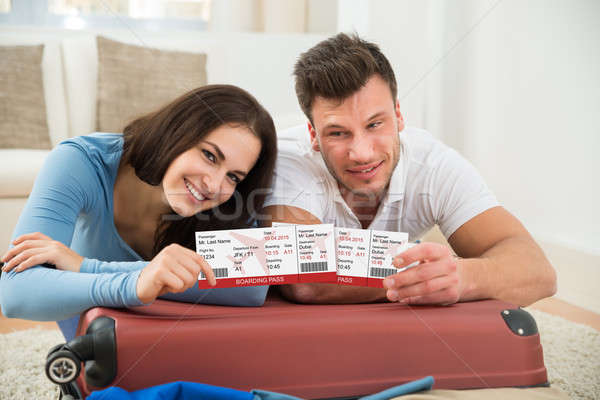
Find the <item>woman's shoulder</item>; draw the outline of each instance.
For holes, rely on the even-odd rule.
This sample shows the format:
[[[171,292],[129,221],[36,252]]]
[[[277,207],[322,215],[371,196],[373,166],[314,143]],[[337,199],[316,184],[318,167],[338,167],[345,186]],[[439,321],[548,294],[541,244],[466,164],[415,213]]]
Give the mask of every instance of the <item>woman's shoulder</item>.
[[[60,142],[58,146],[72,146],[78,148],[88,154],[106,154],[108,155],[122,152],[123,144],[123,135],[118,133],[112,133],[96,132],[88,135],[84,135],[70,138]]]
[[[121,134],[106,133],[92,133],[92,134],[70,138],[59,143],[51,152],[46,162],[46,168],[55,171],[63,169],[71,176],[78,176],[80,182],[89,181],[97,182],[97,177],[109,184],[114,178],[118,170],[123,148],[123,140]]]
[[[61,154],[67,157],[75,157],[84,160],[88,160],[98,168],[107,169],[113,172],[119,165],[123,149],[123,134],[96,132],[94,133],[70,138],[59,143],[53,151]]]

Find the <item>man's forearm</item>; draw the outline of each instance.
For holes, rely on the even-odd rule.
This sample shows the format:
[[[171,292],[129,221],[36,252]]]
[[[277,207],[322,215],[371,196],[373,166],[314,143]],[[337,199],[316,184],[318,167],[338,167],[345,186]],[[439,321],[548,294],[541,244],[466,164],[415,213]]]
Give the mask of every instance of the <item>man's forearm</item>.
[[[528,236],[518,236],[508,238],[498,243],[477,258],[459,259],[459,266],[462,284],[460,301],[466,301],[487,298],[494,298],[506,301],[522,306],[528,305],[540,299],[551,296],[556,292],[556,276],[553,268],[537,244]]]

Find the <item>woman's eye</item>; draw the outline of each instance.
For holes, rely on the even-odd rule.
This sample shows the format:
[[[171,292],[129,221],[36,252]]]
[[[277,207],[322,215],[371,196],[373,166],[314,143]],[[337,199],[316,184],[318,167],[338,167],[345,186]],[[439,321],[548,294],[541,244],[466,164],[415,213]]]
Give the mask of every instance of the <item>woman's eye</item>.
[[[209,161],[213,163],[216,162],[216,157],[210,151],[206,150],[203,149],[202,151],[203,153]]]

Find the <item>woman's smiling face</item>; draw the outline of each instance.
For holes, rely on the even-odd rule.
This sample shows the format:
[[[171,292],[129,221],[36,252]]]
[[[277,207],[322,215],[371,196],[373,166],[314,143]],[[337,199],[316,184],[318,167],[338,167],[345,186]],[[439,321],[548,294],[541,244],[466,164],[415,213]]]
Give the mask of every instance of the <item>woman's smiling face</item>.
[[[257,160],[261,150],[261,141],[245,126],[224,124],[207,135],[194,147],[180,154],[169,166],[162,180],[162,186],[166,200],[171,208],[179,215],[183,217],[188,217],[217,206],[227,201],[235,191],[237,184],[243,180],[253,167]]]

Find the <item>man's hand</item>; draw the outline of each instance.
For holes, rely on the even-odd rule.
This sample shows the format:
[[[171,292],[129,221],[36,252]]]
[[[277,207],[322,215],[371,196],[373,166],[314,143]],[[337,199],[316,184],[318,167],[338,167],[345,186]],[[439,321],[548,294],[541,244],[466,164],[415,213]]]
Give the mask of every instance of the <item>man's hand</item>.
[[[452,304],[459,301],[461,292],[461,275],[458,263],[451,250],[446,246],[434,243],[422,243],[396,256],[393,261],[393,265],[397,268],[403,268],[417,261],[421,264],[387,277],[383,282],[387,297],[391,301],[406,304]]]

